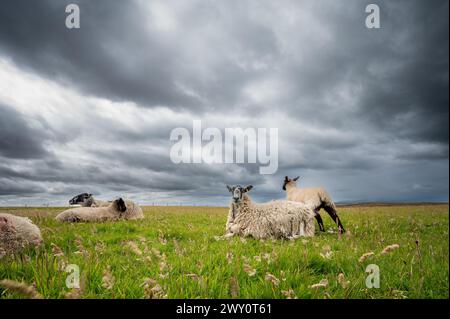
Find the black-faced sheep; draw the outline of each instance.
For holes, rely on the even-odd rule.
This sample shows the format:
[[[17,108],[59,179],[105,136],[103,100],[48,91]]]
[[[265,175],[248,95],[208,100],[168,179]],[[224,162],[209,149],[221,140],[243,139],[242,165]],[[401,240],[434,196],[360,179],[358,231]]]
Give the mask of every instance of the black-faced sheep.
[[[80,194],[75,196],[71,199],[69,200],[69,204],[72,205],[80,205],[83,207],[105,207],[110,206],[111,202],[99,200],[100,199],[95,199],[92,194],[86,193],[82,193]]]
[[[57,215],[56,220],[64,222],[98,222],[105,221],[128,220],[142,219],[144,217],[142,209],[136,204],[130,201],[125,201],[121,198],[112,201],[107,207],[81,207],[69,209]]]
[[[283,188],[286,192],[287,200],[299,202],[303,203],[309,206],[313,209],[315,213],[315,217],[319,225],[320,231],[325,231],[322,219],[319,212],[322,207],[330,216],[337,225],[341,233],[346,232],[337,214],[336,207],[333,201],[327,191],[323,188],[298,188],[296,183],[299,178],[289,179],[287,175],[284,180]]]

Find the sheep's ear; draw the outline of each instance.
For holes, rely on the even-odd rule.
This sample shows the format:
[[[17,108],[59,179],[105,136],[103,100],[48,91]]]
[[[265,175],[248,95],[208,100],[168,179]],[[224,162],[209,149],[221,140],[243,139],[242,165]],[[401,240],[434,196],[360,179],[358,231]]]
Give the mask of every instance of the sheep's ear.
[[[244,188],[244,192],[248,192],[254,187],[252,185],[248,185],[248,186]]]
[[[229,192],[233,192],[234,191],[234,187],[229,187],[231,186],[227,185],[226,186]]]
[[[298,175],[297,177],[293,179],[293,181],[297,181],[300,177]]]

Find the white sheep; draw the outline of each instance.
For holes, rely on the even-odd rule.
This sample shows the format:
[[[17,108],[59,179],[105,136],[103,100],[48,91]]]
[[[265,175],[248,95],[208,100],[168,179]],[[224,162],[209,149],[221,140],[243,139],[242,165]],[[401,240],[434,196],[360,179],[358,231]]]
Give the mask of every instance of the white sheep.
[[[4,213],[0,213],[0,257],[4,255],[17,253],[29,246],[39,246],[43,241],[40,230],[29,218]]]
[[[86,193],[82,193],[80,194],[75,196],[71,199],[69,200],[69,204],[71,205],[75,205],[79,204],[83,207],[105,207],[110,206],[111,202],[99,200],[100,199],[95,199],[92,194]]]
[[[138,205],[131,201],[125,201],[121,198],[112,201],[107,207],[79,207],[66,210],[56,216],[56,220],[64,222],[98,222],[105,221],[128,220],[144,219],[143,210]]]
[[[296,183],[299,177],[293,179],[289,179],[288,176],[285,176],[283,187],[283,190],[285,190],[287,195],[287,200],[299,202],[303,203],[311,207],[315,212],[315,217],[319,225],[320,231],[325,231],[322,219],[319,212],[322,207],[330,216],[337,225],[340,232],[344,234],[345,230],[338,216],[336,211],[336,207],[333,201],[327,191],[323,188],[298,188]]]
[[[230,205],[230,209],[226,227],[226,232],[225,237],[230,237],[234,235],[251,236],[256,239],[275,238],[281,238],[292,239],[301,236],[314,236],[314,211],[303,204],[286,200],[272,201],[268,203],[260,204],[254,203],[246,193],[254,187],[250,185],[244,188],[240,186],[231,187],[227,185],[228,190],[233,194],[233,199]]]

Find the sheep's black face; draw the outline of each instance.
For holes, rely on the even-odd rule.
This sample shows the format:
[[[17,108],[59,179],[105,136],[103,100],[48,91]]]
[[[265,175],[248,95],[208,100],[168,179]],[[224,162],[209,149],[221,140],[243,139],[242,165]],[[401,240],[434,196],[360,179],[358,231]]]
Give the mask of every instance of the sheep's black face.
[[[285,191],[286,191],[286,185],[291,182],[294,181],[294,182],[298,180],[299,178],[299,176],[293,179],[289,179],[288,176],[285,176],[285,177],[282,189]]]
[[[116,200],[117,208],[121,213],[125,212],[127,208],[126,207],[124,200],[121,198],[120,198]]]
[[[251,185],[248,186],[244,188],[239,185],[231,187],[227,185],[228,190],[232,193],[232,199],[234,203],[240,203],[242,200],[243,194],[251,190],[253,186]]]
[[[73,197],[70,201],[69,199],[69,204],[72,205],[81,204],[85,202],[86,200],[92,196],[92,194],[87,193],[83,193]]]

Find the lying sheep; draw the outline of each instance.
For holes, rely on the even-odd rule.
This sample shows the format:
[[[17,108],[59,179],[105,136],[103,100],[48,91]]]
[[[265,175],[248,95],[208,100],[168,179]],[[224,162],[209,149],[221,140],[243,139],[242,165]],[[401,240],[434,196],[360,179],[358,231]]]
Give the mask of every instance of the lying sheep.
[[[73,197],[69,202],[70,205],[75,205],[79,204],[83,207],[105,207],[110,206],[111,202],[99,200],[94,198],[92,194],[87,193],[83,193]]]
[[[109,206],[105,207],[79,207],[66,210],[56,216],[56,220],[63,222],[98,222],[105,221],[128,220],[144,219],[143,210],[136,204],[130,201],[124,201],[121,197],[111,202]]]
[[[7,254],[12,254],[17,253],[29,246],[39,246],[43,241],[40,230],[29,218],[12,215],[4,213],[0,213],[0,256]]]
[[[314,236],[314,211],[303,204],[295,202],[282,200],[261,204],[254,203],[246,193],[254,187],[250,185],[244,188],[240,186],[231,187],[227,185],[228,190],[233,194],[233,199],[230,205],[230,210],[226,227],[226,232],[225,237],[230,237],[234,235],[247,236],[251,236],[256,239],[275,238],[281,238],[292,239],[301,236]]]
[[[322,219],[319,212],[322,207],[330,216],[337,225],[340,232],[344,234],[345,230],[338,216],[336,211],[336,207],[333,201],[327,191],[323,188],[298,188],[296,182],[300,178],[289,179],[288,176],[285,176],[283,187],[283,190],[285,190],[287,195],[287,200],[299,202],[303,203],[311,207],[315,212],[315,217],[319,225],[320,231],[325,231]]]

